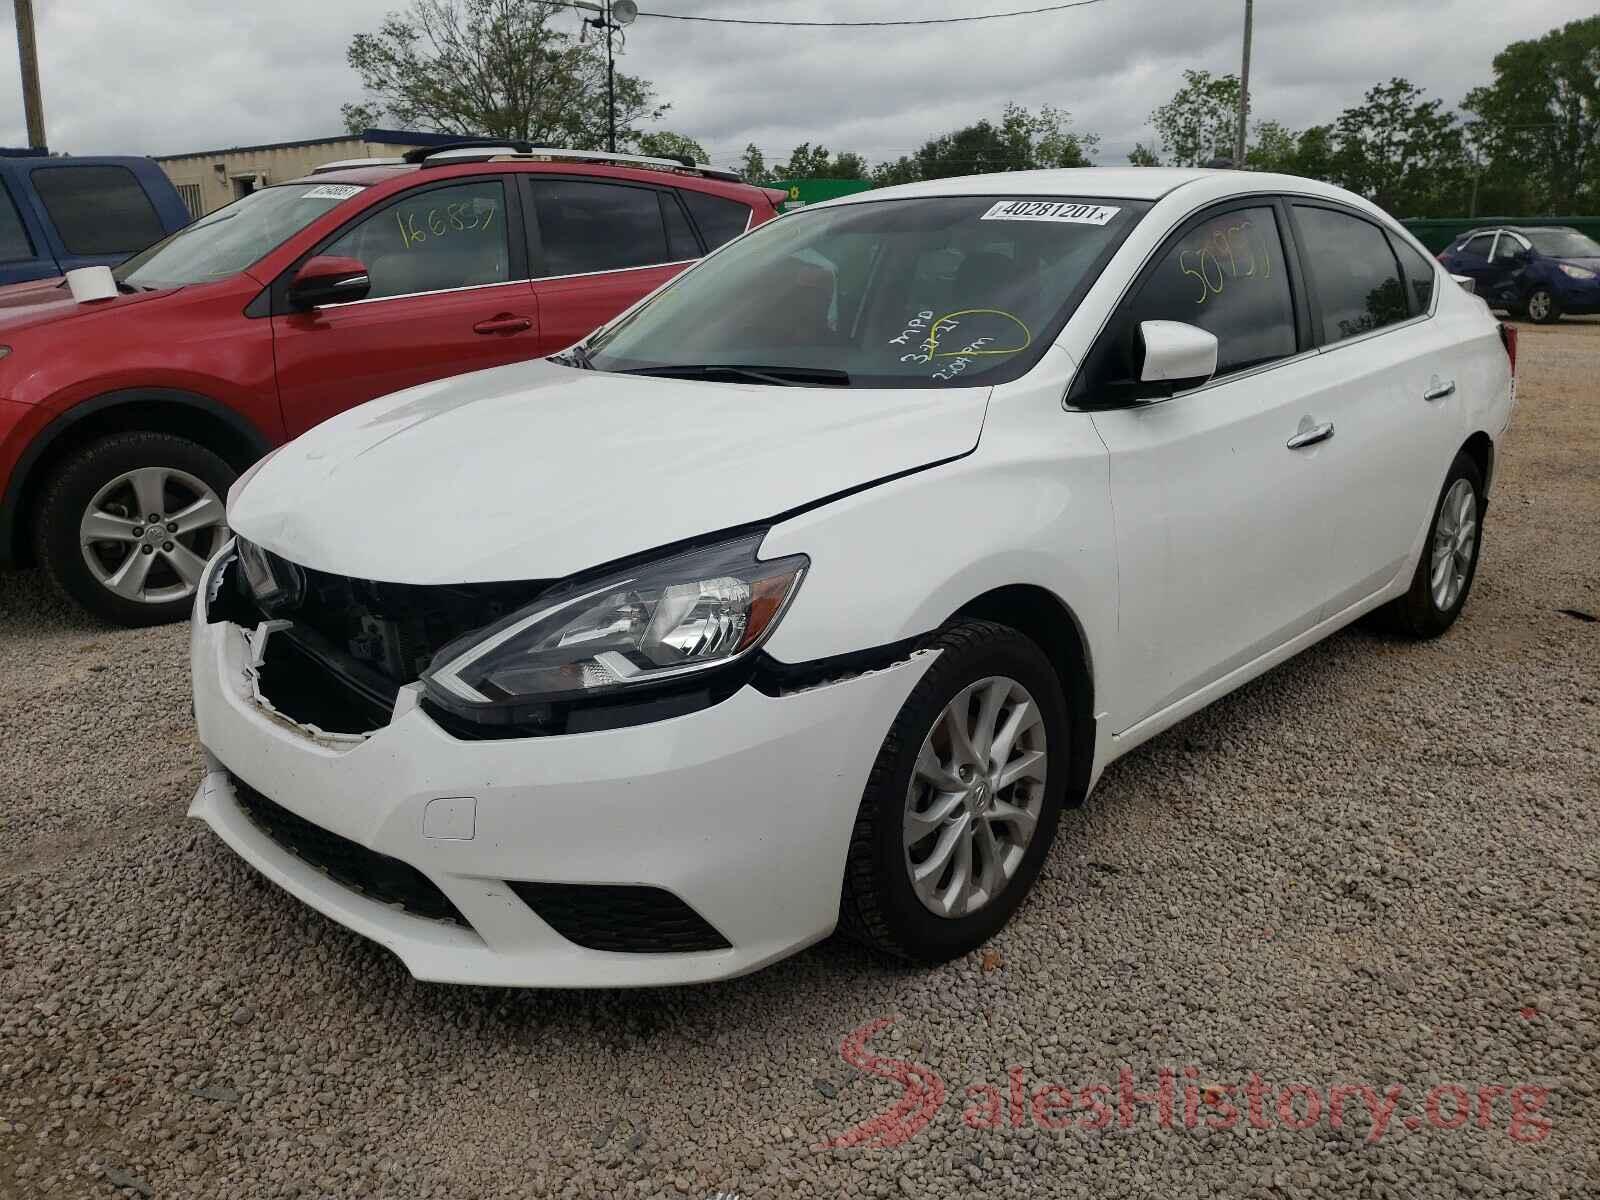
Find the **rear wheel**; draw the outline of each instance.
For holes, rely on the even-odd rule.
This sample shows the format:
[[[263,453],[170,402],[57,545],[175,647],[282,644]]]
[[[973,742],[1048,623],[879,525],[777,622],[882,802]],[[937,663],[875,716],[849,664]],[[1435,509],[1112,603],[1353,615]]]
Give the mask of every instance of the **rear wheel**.
[[[1541,285],[1528,292],[1523,308],[1528,318],[1537,323],[1544,324],[1553,323],[1559,320],[1561,315],[1559,303],[1551,290]]]
[[[37,557],[59,589],[92,613],[116,624],[132,627],[167,623],[187,616],[205,562],[228,537],[223,498],[237,473],[222,457],[192,441],[165,433],[121,433],[99,440],[71,454],[47,480],[39,503],[34,531]]]
[[[1377,611],[1378,622],[1393,632],[1419,639],[1439,636],[1453,624],[1465,603],[1475,575],[1481,545],[1484,483],[1476,463],[1465,454],[1458,454],[1442,487],[1427,541],[1407,593]]]
[[[911,693],[892,725],[869,778],[852,836],[841,902],[841,929],[853,938],[890,955],[925,963],[938,963],[970,952],[1002,928],[1032,888],[1053,839],[1066,789],[1069,723],[1063,690],[1051,664],[1035,643],[1015,630],[987,621],[962,621],[945,628],[931,644],[941,655]]]

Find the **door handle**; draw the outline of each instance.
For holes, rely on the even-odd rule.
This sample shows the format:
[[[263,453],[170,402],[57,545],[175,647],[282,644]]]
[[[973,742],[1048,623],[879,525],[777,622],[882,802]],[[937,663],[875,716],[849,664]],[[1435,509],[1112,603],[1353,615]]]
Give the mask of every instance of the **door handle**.
[[[1452,380],[1444,383],[1433,382],[1423,393],[1423,400],[1432,402],[1453,395],[1456,389],[1456,383]]]
[[[1334,435],[1335,429],[1332,422],[1325,422],[1320,424],[1303,427],[1286,442],[1286,447],[1292,450],[1307,447],[1329,439]]]
[[[493,334],[510,334],[530,329],[533,323],[531,318],[512,314],[501,314],[492,318],[479,322],[473,326],[475,332],[486,335]]]

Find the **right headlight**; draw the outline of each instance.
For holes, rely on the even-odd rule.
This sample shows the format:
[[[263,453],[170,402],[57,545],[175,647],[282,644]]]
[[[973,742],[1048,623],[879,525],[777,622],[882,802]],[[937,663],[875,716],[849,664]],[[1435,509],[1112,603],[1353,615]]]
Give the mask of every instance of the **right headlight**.
[[[762,562],[755,556],[763,535],[756,534],[603,576],[577,579],[495,624],[445,646],[423,676],[430,698],[457,714],[488,723],[515,723],[537,706],[606,696],[683,678],[724,666],[752,652],[772,633],[799,586],[810,560],[801,554]]]

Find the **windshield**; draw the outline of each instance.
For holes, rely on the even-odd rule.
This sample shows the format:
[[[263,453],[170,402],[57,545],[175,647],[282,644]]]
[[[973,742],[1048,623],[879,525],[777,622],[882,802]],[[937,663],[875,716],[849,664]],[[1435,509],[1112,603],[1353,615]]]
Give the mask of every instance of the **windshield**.
[[[1525,230],[1522,235],[1544,256],[1562,258],[1569,257],[1600,258],[1600,245],[1585,235],[1574,230],[1560,229]]]
[[[584,363],[597,369],[729,380],[867,387],[985,386],[1020,376],[1042,355],[1109,257],[1150,204],[1144,202],[990,196],[868,201],[784,215],[710,256],[634,312],[590,341]]]
[[[339,203],[361,192],[361,185],[300,182],[260,189],[194,222],[122,263],[114,272],[118,281],[138,288],[163,288],[222,279],[246,268]]]

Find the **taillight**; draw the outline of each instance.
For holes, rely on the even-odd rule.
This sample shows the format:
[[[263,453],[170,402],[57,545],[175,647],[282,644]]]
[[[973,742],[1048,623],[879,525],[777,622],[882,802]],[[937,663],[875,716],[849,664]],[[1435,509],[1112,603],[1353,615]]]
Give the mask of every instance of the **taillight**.
[[[1442,263],[1447,263],[1447,256],[1449,252],[1448,248],[1439,252],[1435,256],[1438,261]]]
[[[1516,370],[1518,331],[1516,327],[1502,322],[1499,326],[1500,336],[1511,366],[1511,370],[1514,376]]]

